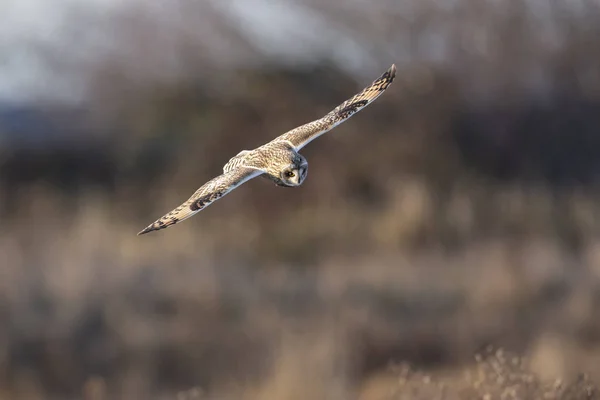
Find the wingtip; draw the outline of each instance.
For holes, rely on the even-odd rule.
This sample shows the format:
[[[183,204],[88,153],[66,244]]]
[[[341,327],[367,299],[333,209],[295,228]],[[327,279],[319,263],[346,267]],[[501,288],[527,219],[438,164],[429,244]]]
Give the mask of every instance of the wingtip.
[[[176,223],[180,220],[173,218],[171,220],[166,223],[161,219],[158,220],[148,226],[141,231],[137,234],[139,236],[150,232],[159,230],[164,229],[175,223]]]
[[[155,230],[156,230],[153,225],[155,224],[153,224],[145,228],[139,232],[138,231],[137,236],[143,235]]]
[[[392,64],[388,70],[388,72],[391,78],[394,78],[396,74],[396,65],[394,64]]]

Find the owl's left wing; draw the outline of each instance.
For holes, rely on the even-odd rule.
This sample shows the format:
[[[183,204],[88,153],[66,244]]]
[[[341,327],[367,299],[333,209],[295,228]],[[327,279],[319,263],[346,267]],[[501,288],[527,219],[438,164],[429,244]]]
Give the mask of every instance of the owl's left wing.
[[[175,224],[192,216],[208,206],[245,182],[265,172],[256,168],[243,166],[231,170],[211,180],[198,189],[188,200],[141,231],[138,235],[145,234],[149,232],[166,228],[171,225]]]
[[[275,139],[274,141],[289,141],[297,151],[313,140],[342,123],[374,101],[378,97],[386,90],[395,78],[396,68],[393,63],[392,66],[380,77],[370,85],[354,96],[338,106],[322,118],[308,123],[289,131]]]

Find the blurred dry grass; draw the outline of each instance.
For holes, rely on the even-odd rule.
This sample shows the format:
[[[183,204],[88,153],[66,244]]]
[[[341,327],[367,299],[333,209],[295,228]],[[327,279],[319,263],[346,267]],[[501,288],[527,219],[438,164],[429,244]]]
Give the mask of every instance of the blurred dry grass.
[[[394,364],[364,382],[352,393],[348,391],[343,379],[321,381],[322,375],[331,378],[329,374],[319,375],[310,380],[311,385],[298,385],[298,377],[304,370],[298,367],[298,357],[278,370],[277,375],[271,376],[266,391],[262,386],[257,390],[250,388],[227,389],[217,394],[208,394],[198,387],[179,393],[176,398],[180,400],[245,398],[243,399],[304,399],[308,398],[323,399],[396,400],[416,400],[425,399],[448,400],[458,399],[462,400],[525,399],[579,400],[596,399],[598,395],[598,389],[583,373],[567,383],[559,379],[543,381],[529,368],[525,359],[503,351],[489,348],[481,354],[476,354],[474,362],[454,370],[436,370],[429,374],[414,370],[407,364]],[[287,376],[292,379],[281,378],[282,371],[289,372],[286,368],[293,367]]]
[[[60,212],[63,201],[47,188],[24,192],[19,212],[0,236],[0,248],[5,260],[0,292],[3,297],[3,385],[9,398],[47,398],[52,392],[75,396],[99,380],[110,398],[161,398],[177,390],[198,385],[210,393],[224,393],[230,398],[356,398],[361,386],[384,371],[390,360],[406,361],[421,368],[447,368],[467,362],[479,348],[491,342],[531,356],[536,377],[570,379],[582,370],[599,379],[598,286],[599,242],[588,239],[576,249],[564,245],[557,234],[523,233],[519,239],[461,239],[445,247],[441,230],[427,230],[430,241],[440,231],[439,243],[418,242],[433,213],[442,214],[423,186],[415,183],[396,188],[405,194],[378,210],[382,218],[354,213],[339,205],[334,209],[307,201],[281,212],[279,224],[262,223],[256,215],[243,217],[240,208],[254,190],[248,190],[199,222],[187,221],[171,231],[142,240],[135,236],[136,225],[112,209],[115,204],[95,194],[80,197],[66,210]],[[506,222],[513,212],[516,226],[532,227],[526,216],[550,223],[566,210],[554,207],[542,208],[519,189],[490,196],[517,204],[504,215],[499,207],[497,216]],[[331,243],[331,248],[315,246],[316,239]],[[577,195],[564,202],[577,209]],[[403,207],[424,209],[418,212],[402,212]],[[270,185],[257,185],[256,190],[269,191]],[[324,216],[340,219],[325,224]],[[570,228],[587,229],[587,222]]]

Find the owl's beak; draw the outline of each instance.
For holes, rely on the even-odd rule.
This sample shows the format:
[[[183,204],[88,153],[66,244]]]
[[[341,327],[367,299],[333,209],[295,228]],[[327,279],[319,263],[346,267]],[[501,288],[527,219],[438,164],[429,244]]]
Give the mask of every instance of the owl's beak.
[[[307,166],[305,165],[303,165],[299,168],[300,182],[304,180],[307,174]]]

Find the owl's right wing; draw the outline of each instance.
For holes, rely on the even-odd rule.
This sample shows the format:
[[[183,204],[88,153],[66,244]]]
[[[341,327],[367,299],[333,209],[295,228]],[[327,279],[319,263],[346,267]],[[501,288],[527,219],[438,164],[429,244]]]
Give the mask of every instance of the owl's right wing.
[[[297,151],[313,140],[349,119],[350,117],[370,104],[386,90],[395,78],[396,68],[393,63],[392,66],[381,76],[370,85],[354,96],[344,102],[320,119],[311,122],[291,130],[275,139],[274,141],[286,141],[291,143]]]
[[[257,168],[241,166],[231,170],[211,180],[198,189],[188,200],[141,231],[138,235],[145,234],[149,232],[166,228],[171,225],[175,224],[192,216],[208,206],[242,184],[251,179],[265,172]]]

